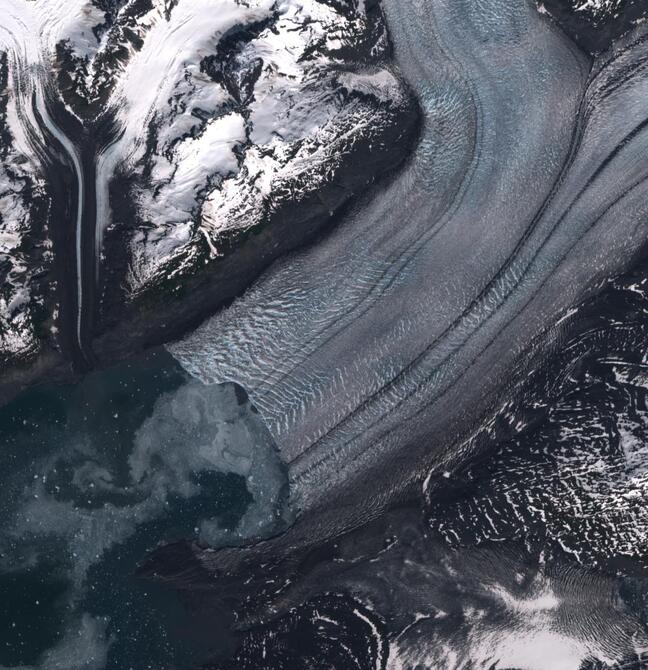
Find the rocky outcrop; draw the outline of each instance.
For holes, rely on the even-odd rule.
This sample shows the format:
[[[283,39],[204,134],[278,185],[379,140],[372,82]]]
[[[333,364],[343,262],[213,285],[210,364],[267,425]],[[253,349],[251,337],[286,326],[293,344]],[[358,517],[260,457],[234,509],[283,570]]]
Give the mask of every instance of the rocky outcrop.
[[[648,18],[648,7],[643,0],[537,0],[539,9],[550,15],[581,48],[592,54],[600,53],[609,48],[612,42],[625,34]]]

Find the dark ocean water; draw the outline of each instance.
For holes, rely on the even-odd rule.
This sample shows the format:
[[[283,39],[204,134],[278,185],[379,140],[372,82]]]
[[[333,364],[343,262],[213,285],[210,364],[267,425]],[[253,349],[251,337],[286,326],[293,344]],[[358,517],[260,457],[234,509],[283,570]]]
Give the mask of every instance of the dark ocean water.
[[[648,275],[643,268],[601,286],[600,295],[566,314],[545,333],[554,346],[532,369],[522,393],[507,399],[452,469],[421,473],[427,475],[421,496],[334,540],[328,540],[293,567],[288,580],[256,586],[230,584],[226,601],[217,576],[192,585],[192,574],[176,585],[137,577],[137,569],[155,549],[182,541],[217,547],[276,532],[289,521],[285,507],[287,478],[270,436],[240,388],[193,380],[166,351],[91,374],[74,384],[39,386],[0,409],[0,670],[629,670],[648,668]],[[435,181],[418,182],[443,164],[432,150],[438,141],[435,130],[401,191],[415,196],[388,217],[365,218],[364,227],[328,246],[318,262],[292,265],[285,284],[290,299],[269,311],[291,313],[285,338],[299,352],[302,343],[297,323],[310,338],[311,316],[336,324],[339,319],[338,304],[356,299],[357,285],[388,297],[356,333],[379,332],[391,310],[396,314],[406,292],[374,291],[378,275],[392,291],[394,264],[357,265],[353,249],[364,258],[369,230],[374,239],[391,240],[404,212],[418,215],[422,231],[432,230],[425,206],[438,193]],[[434,115],[447,103],[448,127],[459,113],[452,96],[472,97],[470,86],[448,87],[452,95],[434,95],[435,73],[442,65],[440,50],[408,49],[400,65]],[[469,30],[457,19],[459,2],[438,3],[449,8],[440,27],[454,28],[458,51],[476,72],[501,64],[480,57],[475,67],[470,39],[505,40],[508,29],[495,10]],[[420,22],[422,3],[387,3],[397,49],[427,44],[430,24]],[[620,32],[620,12],[604,31],[577,18],[586,4],[572,3],[558,15],[573,20],[577,40],[592,52],[603,48]],[[619,181],[629,178],[612,160],[632,150],[646,119],[637,111],[636,129],[606,153],[594,174],[619,170]],[[515,74],[516,57],[505,63],[506,105],[511,99],[521,104],[533,99],[524,93],[534,66]],[[234,329],[234,365],[241,367],[240,352],[266,342],[251,328],[246,340]],[[531,142],[507,143],[501,161],[532,154]],[[473,268],[457,273],[451,295],[469,286]],[[423,343],[437,315],[433,310],[418,323],[418,335]],[[295,300],[302,285],[294,277],[310,281],[317,299]],[[626,19],[633,21],[644,14],[641,2],[625,1]],[[336,288],[341,268],[357,281],[348,281],[349,296]],[[437,265],[421,261],[421,276],[432,285]],[[491,205],[491,198],[476,198],[464,216]],[[414,229],[397,243],[405,249],[422,238]],[[396,242],[385,244],[385,258],[401,258]],[[358,392],[368,383],[360,373],[347,380]],[[505,246],[486,234],[494,259]],[[396,356],[401,353],[395,339],[384,338]],[[499,220],[494,209],[481,223]],[[336,394],[322,404],[330,413]],[[261,291],[262,314],[269,302]],[[291,375],[281,375],[291,392]],[[547,1],[550,10],[565,4]]]
[[[43,387],[25,394],[0,411],[0,466],[4,477],[0,498],[0,590],[3,595],[0,607],[0,667],[139,669],[189,667],[213,648],[228,644],[216,627],[206,628],[204,622],[213,613],[185,607],[176,591],[137,579],[133,575],[139,561],[160,543],[196,536],[200,520],[217,518],[226,526],[235,525],[250,501],[243,476],[203,468],[188,472],[174,471],[179,481],[156,479],[133,481],[130,461],[144,420],[152,414],[157,399],[182,387],[188,379],[169,355],[159,351],[141,360],[91,375],[77,385]],[[159,460],[153,467],[165,468]]]

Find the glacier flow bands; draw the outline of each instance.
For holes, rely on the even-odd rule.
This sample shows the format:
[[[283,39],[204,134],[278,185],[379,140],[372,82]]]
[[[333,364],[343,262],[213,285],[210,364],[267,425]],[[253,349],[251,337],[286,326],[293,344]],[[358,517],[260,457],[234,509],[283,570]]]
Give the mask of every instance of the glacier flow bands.
[[[47,129],[58,141],[63,147],[70,159],[74,169],[77,187],[77,195],[75,229],[75,257],[77,294],[76,299],[77,304],[75,329],[76,341],[79,351],[85,359],[86,355],[82,343],[83,299],[84,295],[83,280],[82,229],[85,198],[84,175],[80,156],[75,146],[60,128],[55,124],[44,104],[40,104],[38,109]]]

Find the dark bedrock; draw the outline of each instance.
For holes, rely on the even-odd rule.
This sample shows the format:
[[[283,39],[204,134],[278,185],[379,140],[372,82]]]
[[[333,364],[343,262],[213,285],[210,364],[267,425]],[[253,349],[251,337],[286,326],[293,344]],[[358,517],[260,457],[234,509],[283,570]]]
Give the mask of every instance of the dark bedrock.
[[[52,207],[50,229],[52,238],[60,312],[57,319],[59,347],[65,360],[69,361],[75,373],[88,372],[95,364],[92,341],[94,309],[96,298],[96,269],[98,260],[96,256],[96,157],[115,137],[116,129],[111,115],[103,115],[99,120],[82,124],[67,109],[56,95],[52,95],[47,105],[51,120],[77,147],[82,172],[83,206],[81,213],[77,212],[79,184],[69,157],[58,141],[48,133],[49,140],[45,179],[50,187]],[[80,260],[77,250],[80,235]]]
[[[26,387],[42,381],[62,380],[86,372],[97,364],[92,349],[92,342],[96,281],[96,247],[95,242],[96,220],[95,169],[96,155],[114,138],[115,128],[112,117],[106,114],[96,121],[83,125],[66,108],[56,93],[47,87],[45,108],[39,109],[34,105],[34,117],[39,129],[25,127],[41,166],[46,204],[35,203],[33,219],[23,225],[31,227],[30,238],[49,237],[52,252],[44,272],[36,274],[30,289],[40,302],[38,332],[41,348],[31,356],[16,360],[6,356],[2,363],[2,374],[0,378],[0,403],[9,400]],[[81,166],[83,185],[83,210],[78,213],[79,183],[71,157],[48,125],[53,124],[66,138],[71,138]],[[41,146],[35,132],[41,132],[46,142]],[[79,243],[81,254],[76,253]]]
[[[300,173],[294,183],[283,182],[284,194],[271,193],[270,214],[244,238],[216,240],[225,257],[215,261],[198,229],[202,194],[195,199],[193,238],[187,246],[181,277],[173,276],[177,269],[175,259],[164,266],[137,297],[123,290],[131,259],[130,236],[156,223],[138,220],[139,212],[132,202],[133,173],[141,176],[138,186],[145,191],[155,187],[132,166],[101,177],[101,185],[109,181],[115,226],[106,232],[105,245],[98,255],[95,235],[103,232],[106,221],[96,221],[96,169],[106,148],[115,138],[112,123],[117,116],[128,126],[127,114],[112,105],[110,95],[133,54],[140,49],[150,27],[145,20],[137,37],[129,27],[152,8],[149,1],[96,0],[93,4],[105,12],[105,21],[93,31],[106,37],[105,49],[94,62],[75,54],[65,38],[55,45],[52,60],[35,79],[24,77],[39,89],[31,102],[20,101],[19,90],[10,92],[23,107],[44,105],[42,98],[48,98],[46,120],[24,109],[8,135],[3,118],[1,125],[4,148],[19,144],[19,134],[30,135],[30,156],[36,161],[40,187],[52,209],[39,214],[40,220],[23,223],[50,252],[52,272],[43,280],[28,282],[34,305],[25,307],[19,317],[36,315],[38,335],[20,360],[0,343],[0,403],[12,397],[23,388],[44,379],[64,378],[127,356],[184,333],[221,306],[227,304],[280,255],[305,243],[334,221],[340,209],[371,182],[398,168],[408,155],[417,134],[419,117],[414,100],[401,88],[397,99],[386,101],[380,96],[344,90],[342,83],[334,93],[342,109],[364,108],[364,125],[357,134],[352,116],[342,114],[347,125],[339,127],[340,167],[332,177],[330,164],[321,168],[329,182],[319,189],[320,174],[311,174],[312,183]],[[338,72],[361,72],[387,66],[390,56],[381,9],[377,1],[363,4],[366,20],[354,22],[359,6],[345,2],[335,9],[353,25],[333,59],[335,66],[308,85],[326,90]],[[221,65],[232,100],[227,102],[246,118],[251,86],[259,70],[238,62],[234,53],[260,26],[234,26],[216,50],[199,64]],[[76,200],[79,194],[74,157],[82,163],[84,205],[81,214],[81,254],[77,254]],[[2,55],[0,108],[6,103],[7,70],[6,55]],[[291,200],[289,191],[308,192],[299,204]],[[173,114],[156,118],[159,123],[174,123]],[[165,3],[166,20],[176,2]],[[141,131],[155,133],[154,123]],[[191,111],[198,117],[205,112],[197,108]],[[308,31],[308,18],[301,28]],[[20,72],[18,61],[11,66]]]
[[[495,545],[452,550],[429,534],[413,510],[393,510],[382,522],[340,540],[334,562],[322,557],[290,595],[279,596],[277,609],[269,620],[248,628],[234,660],[214,659],[205,669],[285,670],[324,667],[364,670],[371,668],[493,667],[493,657],[499,656],[501,667],[556,667],[575,651],[590,657],[577,667],[600,670],[618,667],[639,670],[646,667],[646,654],[636,642],[646,640],[641,601],[646,593],[646,583],[603,573],[592,573],[570,563],[564,556],[547,562],[526,554],[521,544]],[[547,665],[538,665],[539,651]],[[507,660],[519,660],[519,665],[505,664]],[[374,538],[384,538],[381,546]]]
[[[275,187],[264,202],[265,213],[254,229],[219,233],[211,241],[223,254],[214,259],[209,245],[198,230],[202,196],[198,196],[193,214],[194,228],[190,243],[157,275],[134,292],[126,288],[132,261],[133,237],[157,225],[142,219],[148,214],[135,202],[138,190],[152,189],[147,166],[142,172],[117,169],[108,188],[113,221],[104,234],[93,318],[93,348],[100,364],[182,336],[238,295],[276,259],[294,249],[309,243],[336,224],[342,210],[373,183],[394,174],[411,154],[420,130],[420,111],[415,99],[396,71],[401,90],[397,99],[383,100],[371,95],[347,90],[341,82],[334,83],[341,110],[331,141],[339,152],[336,163],[318,165],[314,155],[312,167]],[[277,21],[282,12],[258,23],[233,27],[220,41],[214,53],[205,57],[199,66],[210,78],[224,86],[232,97],[232,108],[248,118],[263,60],[259,57],[251,63],[241,56],[245,47]],[[341,37],[339,48],[334,52],[335,70],[341,73],[387,68],[392,61],[381,4],[374,0],[363,5],[365,18]],[[169,121],[157,119],[148,128],[148,147],[143,165],[151,165],[159,124]],[[355,3],[332,3],[341,18],[354,20],[360,10]],[[328,72],[317,72],[309,86],[326,90],[331,84]],[[313,44],[313,54],[318,55],[322,47]],[[363,128],[362,118],[374,121]],[[300,143],[287,143],[292,152]],[[193,113],[199,117],[202,111],[194,108]]]
[[[648,430],[645,348],[648,319],[644,306],[648,291],[648,265],[644,256],[629,274],[615,281],[566,320],[553,354],[483,434],[481,459],[470,459],[446,478],[442,472],[427,482],[427,504],[396,508],[362,528],[292,555],[289,564],[248,562],[243,581],[208,572],[185,543],[158,552],[140,570],[141,577],[164,576],[178,586],[188,601],[227,602],[244,630],[234,659],[214,658],[205,668],[287,670],[297,667],[384,668],[397,652],[410,660],[406,667],[429,666],[450,648],[467,662],[480,660],[480,634],[498,652],[510,645],[505,638],[512,631],[523,659],[536,658],[521,634],[534,620],[534,612],[541,611],[539,635],[553,626],[561,634],[540,648],[555,651],[558,660],[580,644],[592,650],[584,669],[601,670],[619,666],[633,670],[645,669],[648,659],[641,648],[648,638],[645,627],[648,586],[642,538],[646,530],[643,444]],[[619,445],[620,427],[640,438],[634,457]],[[483,610],[476,624],[470,611]]]

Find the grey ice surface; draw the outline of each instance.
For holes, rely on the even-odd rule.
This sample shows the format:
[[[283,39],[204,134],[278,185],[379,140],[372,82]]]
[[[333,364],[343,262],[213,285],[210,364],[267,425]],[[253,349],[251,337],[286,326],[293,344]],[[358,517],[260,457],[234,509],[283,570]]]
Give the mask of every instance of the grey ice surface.
[[[289,467],[292,502],[302,511],[324,506],[343,490],[362,500],[365,509],[381,507],[404,483],[441,461],[448,448],[457,446],[515,379],[513,372],[541,333],[553,327],[565,312],[603,279],[625,267],[648,236],[644,221],[648,170],[646,162],[648,77],[642,63],[648,53],[644,41],[632,38],[591,65],[562,32],[530,2],[447,0],[384,2],[398,63],[418,94],[425,116],[424,134],[407,170],[356,208],[322,242],[277,264],[237,302],[170,349],[191,373],[208,382],[236,381],[245,387],[270,428]]]

